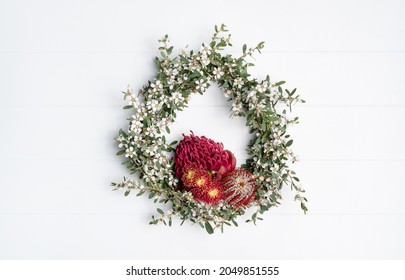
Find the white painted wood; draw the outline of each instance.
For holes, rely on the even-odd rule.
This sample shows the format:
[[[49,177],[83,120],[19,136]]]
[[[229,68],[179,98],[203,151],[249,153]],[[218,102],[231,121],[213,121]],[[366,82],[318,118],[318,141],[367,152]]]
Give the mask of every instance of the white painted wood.
[[[405,258],[405,215],[403,171],[405,167],[404,129],[405,103],[403,80],[405,69],[404,2],[400,1],[247,1],[206,1],[193,4],[186,0],[163,1],[5,1],[0,4],[0,151],[0,259],[73,258],[84,259],[166,259],[247,258],[386,259]],[[124,105],[121,93],[129,84],[135,91],[155,75],[153,59],[157,54],[157,39],[169,32],[175,47],[199,48],[199,43],[209,40],[214,24],[228,24],[234,39],[234,47],[229,52],[239,56],[243,43],[267,42],[264,52],[257,56],[252,74],[259,78],[269,74],[274,80],[286,80],[289,88],[297,87],[307,103],[296,107],[293,113],[301,118],[301,123],[290,130],[295,140],[293,148],[302,160],[294,166],[308,194],[310,212],[304,217],[289,190],[283,190],[283,204],[265,215],[265,220],[257,227],[240,222],[240,229],[228,228],[225,233],[209,236],[196,226],[150,227],[147,221],[157,206],[145,197],[123,197],[122,193],[112,192],[108,184],[128,174],[120,163],[113,139],[120,127],[126,128],[129,112],[120,109]],[[193,96],[189,109],[178,115],[170,136],[174,140],[190,130],[224,143],[225,147],[235,152],[239,164],[246,159],[245,147],[250,137],[242,119],[229,119],[229,105],[214,84],[204,96]]]

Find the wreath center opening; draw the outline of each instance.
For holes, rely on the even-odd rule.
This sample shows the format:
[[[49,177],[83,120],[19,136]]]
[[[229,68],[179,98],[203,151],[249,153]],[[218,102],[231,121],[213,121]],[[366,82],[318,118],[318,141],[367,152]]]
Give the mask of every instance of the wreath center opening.
[[[226,148],[233,152],[239,163],[245,162],[248,157],[246,149],[252,136],[249,132],[249,128],[246,124],[246,119],[243,117],[231,117],[231,107],[232,103],[225,98],[223,90],[219,88],[218,83],[212,83],[210,87],[202,94],[192,94],[187,106],[184,111],[178,112],[177,117],[170,127],[171,132],[166,136],[169,142],[180,139],[183,133],[188,134],[192,131],[197,135],[203,135],[216,141],[223,143]]]

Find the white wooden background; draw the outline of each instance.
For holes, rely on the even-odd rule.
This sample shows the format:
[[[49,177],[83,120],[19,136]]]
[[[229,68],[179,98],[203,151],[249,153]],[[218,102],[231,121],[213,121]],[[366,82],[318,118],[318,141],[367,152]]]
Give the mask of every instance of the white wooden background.
[[[225,259],[303,258],[314,259],[405,259],[405,182],[403,178],[405,167],[405,98],[404,94],[405,60],[405,1],[353,1],[349,0],[329,1],[185,1],[60,1],[42,0],[36,1],[0,0],[0,259]],[[262,55],[256,57],[254,75],[260,78],[269,73],[274,80],[288,80],[287,88],[296,88],[308,103],[295,109],[302,122],[292,130],[295,140],[293,147],[302,160],[295,167],[307,191],[309,212],[305,217],[286,189],[283,204],[267,214],[259,226],[241,223],[239,228],[228,228],[224,234],[208,235],[197,226],[149,226],[148,221],[157,206],[145,197],[125,196],[109,188],[110,181],[119,181],[126,171],[120,164],[113,138],[120,127],[126,128],[128,112],[124,111],[121,91],[129,84],[136,90],[155,75],[153,59],[157,54],[157,39],[168,32],[175,47],[199,48],[200,42],[208,42],[215,24],[226,23],[231,31],[235,48],[229,51],[236,55],[240,54],[243,43],[254,45],[264,39],[266,47]],[[189,109],[179,116],[173,137],[190,129],[221,141],[241,159],[245,157],[243,150],[247,142],[247,132],[242,120],[229,120],[228,115],[229,106],[213,86],[205,96],[193,98]]]

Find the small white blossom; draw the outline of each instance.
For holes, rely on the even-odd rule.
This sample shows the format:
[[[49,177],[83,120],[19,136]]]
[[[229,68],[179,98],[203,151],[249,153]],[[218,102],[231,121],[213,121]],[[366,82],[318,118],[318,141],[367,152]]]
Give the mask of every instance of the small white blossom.
[[[161,108],[162,104],[157,101],[158,100],[152,99],[154,100],[149,100],[146,105],[147,105],[148,110],[153,111],[151,112],[155,112],[157,111]]]
[[[133,121],[138,122],[142,122],[144,119],[142,115],[138,114],[136,115],[132,115],[131,117]]]
[[[209,56],[211,53],[211,51],[209,47],[204,45],[204,43],[201,48],[201,53],[205,56]]]
[[[130,106],[131,104],[134,108],[139,105],[138,99],[135,95],[131,94],[130,96],[128,96],[129,101],[128,99]]]
[[[203,66],[206,66],[210,64],[210,60],[207,56],[203,56],[201,59],[201,62]]]
[[[156,129],[150,126],[151,127],[147,127],[144,132],[145,135],[148,136],[156,134]]]
[[[127,157],[133,157],[134,155],[134,148],[132,147],[130,147],[126,149],[125,156],[125,157],[129,158]]]
[[[258,91],[262,93],[266,91],[268,87],[268,83],[269,82],[266,81],[262,82],[263,83],[257,85],[256,87],[257,91]]]
[[[243,107],[242,103],[240,102],[236,102],[232,104],[232,111],[234,114],[238,114],[242,111]]]
[[[272,134],[273,138],[273,142],[275,146],[276,144],[276,146],[281,144],[281,132],[278,130],[277,130]]]
[[[171,102],[172,100],[174,104],[178,104],[182,102],[184,102],[184,98],[180,92],[174,92],[171,97]]]
[[[163,90],[163,85],[160,80],[157,80],[155,84],[151,83],[150,87],[151,86],[153,92],[161,92],[162,88]]]
[[[256,91],[252,91],[248,93],[246,97],[246,101],[249,102],[251,102],[252,103],[257,101]]]
[[[157,150],[157,146],[151,147],[150,146],[146,148],[145,151],[146,154],[151,156],[155,155],[155,154]]]
[[[135,132],[133,133],[137,134],[141,133],[143,125],[140,121],[134,121],[132,123],[131,122],[130,131]]]
[[[200,91],[204,91],[207,87],[207,83],[205,83],[203,79],[199,79],[201,80],[197,80],[196,83],[196,89]]]
[[[215,78],[216,79],[220,79],[224,74],[224,72],[219,68],[217,68],[213,70],[213,74]]]
[[[240,89],[244,84],[244,82],[242,78],[238,78],[234,80],[234,86],[235,86]]]

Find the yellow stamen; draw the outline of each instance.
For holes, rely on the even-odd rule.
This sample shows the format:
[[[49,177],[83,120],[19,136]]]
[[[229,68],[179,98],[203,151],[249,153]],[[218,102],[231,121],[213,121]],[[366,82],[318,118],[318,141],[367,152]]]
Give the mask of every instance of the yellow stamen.
[[[193,170],[189,170],[187,173],[187,177],[188,179],[192,179],[194,176],[195,175],[195,171]]]
[[[200,186],[204,185],[206,180],[204,179],[206,178],[199,178],[198,180],[197,178],[196,185],[200,187]]]
[[[218,189],[212,189],[208,191],[208,195],[211,197],[216,197],[219,193]]]

